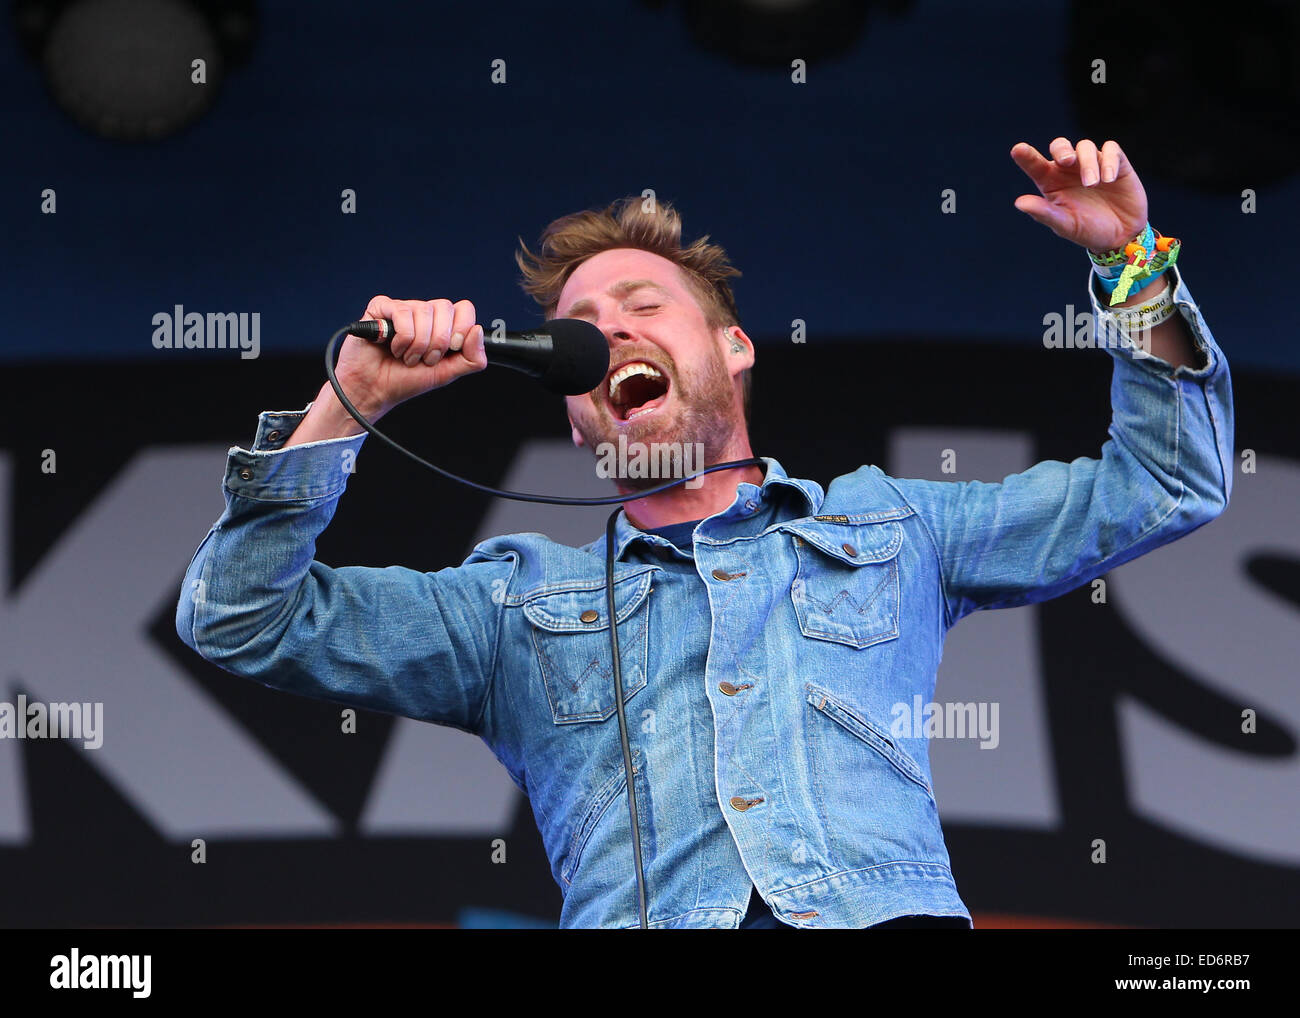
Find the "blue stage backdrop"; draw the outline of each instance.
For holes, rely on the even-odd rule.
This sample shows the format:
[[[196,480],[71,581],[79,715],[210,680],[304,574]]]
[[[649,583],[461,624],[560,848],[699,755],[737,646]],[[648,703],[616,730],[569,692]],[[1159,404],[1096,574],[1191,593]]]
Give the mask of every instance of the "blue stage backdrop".
[[[745,329],[757,342],[753,449],[822,484],[867,462],[897,476],[998,480],[1039,460],[1097,456],[1108,434],[1110,358],[1098,349],[1049,349],[1049,322],[1087,310],[1087,258],[1012,207],[1031,187],[1007,154],[1016,141],[1113,137],[1126,147],[1149,193],[1153,226],[1184,241],[1180,267],[1234,372],[1237,473],[1228,512],[1194,534],[1052,602],[966,618],[947,641],[937,697],[1002,705],[1000,742],[935,741],[934,783],[957,883],[978,925],[1293,926],[1300,902],[1300,692],[1300,536],[1299,350],[1293,284],[1300,262],[1288,231],[1300,218],[1300,22],[1289,5],[1267,2],[1221,26],[1190,10],[1172,19],[1125,13],[1116,37],[1112,3],[818,2],[819,17],[775,37],[746,1],[468,5],[197,3],[167,37],[211,54],[169,115],[193,120],[168,134],[157,111],[139,120],[153,140],[114,140],[133,123],[93,81],[149,64],[120,27],[94,34],[93,3],[22,1],[0,37],[8,157],[0,213],[10,324],[0,335],[0,701],[101,703],[102,742],[0,738],[0,866],[17,875],[0,899],[0,925],[555,924],[561,901],[526,800],[481,742],[458,731],[363,712],[346,732],[339,706],[273,692],[202,662],[174,634],[174,609],[186,563],[220,510],[225,450],[251,442],[258,411],[302,408],[321,386],[324,341],[374,296],[471,298],[485,320],[528,326],[539,312],[519,289],[512,251],[557,216],[633,194],[676,203],[691,238],[707,232],[745,273],[735,287]],[[601,534],[607,512],[495,501],[436,479],[370,440],[317,555],[324,563],[443,569],[492,534],[535,530],[580,545]],[[403,407],[386,419],[395,435],[448,469],[503,488],[608,495],[588,453],[571,448],[562,403],[511,373],[488,371]],[[159,349],[157,320],[178,310],[235,315],[243,349]],[[396,500],[420,521],[417,538],[391,521]]]

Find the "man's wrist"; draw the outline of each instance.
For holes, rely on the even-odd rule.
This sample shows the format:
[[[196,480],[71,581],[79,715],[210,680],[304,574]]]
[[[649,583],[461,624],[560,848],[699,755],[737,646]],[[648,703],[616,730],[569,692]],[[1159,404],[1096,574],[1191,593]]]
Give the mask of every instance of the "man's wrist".
[[[1135,297],[1144,291],[1176,262],[1181,245],[1179,239],[1165,236],[1153,230],[1148,220],[1140,234],[1119,248],[1104,252],[1087,251],[1100,288],[1107,294],[1108,307],[1131,306]]]
[[[325,440],[354,437],[365,433],[365,429],[346,411],[328,381],[322,387],[307,414],[286,443],[287,447]],[[366,401],[353,399],[354,407],[369,421],[375,421],[385,413],[387,409],[373,409]]]
[[[1117,278],[1127,260],[1126,246],[1131,243],[1140,243],[1148,247],[1154,240],[1154,232],[1148,220],[1136,234],[1126,239],[1114,248],[1101,251],[1088,249],[1089,258],[1098,269],[1098,276],[1104,278],[1111,276]]]
[[[343,406],[331,384],[326,380],[316,399],[325,405],[331,421],[341,427],[347,428],[352,435],[359,434],[365,430]],[[371,401],[362,396],[348,393],[349,399],[357,411],[368,421],[375,421],[384,415],[389,408],[376,405]]]

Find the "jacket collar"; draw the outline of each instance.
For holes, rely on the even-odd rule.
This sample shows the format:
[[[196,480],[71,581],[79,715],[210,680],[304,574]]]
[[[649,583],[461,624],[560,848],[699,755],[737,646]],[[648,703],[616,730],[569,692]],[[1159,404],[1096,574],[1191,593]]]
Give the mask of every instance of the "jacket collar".
[[[820,508],[826,496],[822,487],[815,481],[790,477],[774,457],[760,457],[767,466],[761,486],[746,482],[738,484],[735,498],[728,508],[707,518],[712,520],[740,519],[753,514],[767,501],[776,496],[776,486],[795,489],[802,497],[803,515],[814,515]],[[625,509],[620,511],[616,523],[616,559],[621,560],[630,544],[636,540],[667,545],[667,540],[636,528],[628,519]],[[605,537],[603,533],[591,546],[603,559],[605,545]]]

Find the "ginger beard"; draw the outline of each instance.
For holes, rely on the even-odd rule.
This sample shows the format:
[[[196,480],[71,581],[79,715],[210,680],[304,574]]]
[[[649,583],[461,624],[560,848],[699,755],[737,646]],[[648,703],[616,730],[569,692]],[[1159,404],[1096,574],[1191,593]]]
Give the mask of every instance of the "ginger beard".
[[[689,473],[723,461],[739,423],[733,403],[735,396],[734,381],[716,347],[711,347],[711,354],[698,372],[683,372],[666,352],[656,349],[645,356],[666,368],[670,384],[667,399],[655,410],[628,421],[619,420],[614,414],[606,397],[608,381],[603,382],[600,390],[570,404],[571,421],[587,446],[597,457],[602,442],[617,447],[620,435],[624,437],[630,455],[637,443],[645,443],[653,453],[653,443],[703,444],[703,463],[696,463]],[[639,491],[662,485],[666,477],[618,477],[617,486],[626,491]],[[637,359],[637,353],[624,349],[618,357],[621,364]]]

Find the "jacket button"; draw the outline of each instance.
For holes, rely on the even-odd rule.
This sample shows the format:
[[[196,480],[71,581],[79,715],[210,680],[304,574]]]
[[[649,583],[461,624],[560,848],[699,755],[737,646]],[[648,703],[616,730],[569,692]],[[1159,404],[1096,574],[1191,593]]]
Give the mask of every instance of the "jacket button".
[[[858,553],[855,547],[848,543],[842,544],[842,548],[849,556],[856,557]]]
[[[599,617],[599,612],[589,609],[580,614],[580,620],[585,623],[590,623],[596,621]]]
[[[728,681],[724,681],[719,684],[720,691],[726,695],[730,696],[734,696],[738,691],[737,687]]]
[[[272,430],[266,436],[268,441],[276,441],[280,436],[280,432],[277,430]]]
[[[239,475],[243,480],[251,480],[252,476],[252,472],[249,468],[244,468],[240,470]]]
[[[740,796],[735,796],[729,800],[732,807],[738,811],[744,811],[764,801],[761,797],[752,799],[748,799]]]
[[[731,574],[726,571],[716,567],[712,572],[712,576],[716,579],[723,581],[728,581],[732,578]]]

